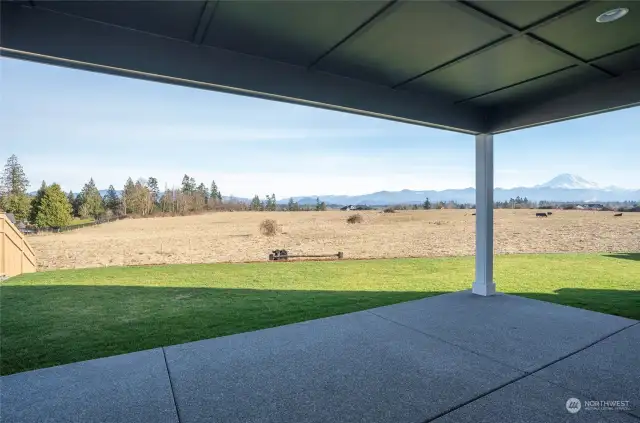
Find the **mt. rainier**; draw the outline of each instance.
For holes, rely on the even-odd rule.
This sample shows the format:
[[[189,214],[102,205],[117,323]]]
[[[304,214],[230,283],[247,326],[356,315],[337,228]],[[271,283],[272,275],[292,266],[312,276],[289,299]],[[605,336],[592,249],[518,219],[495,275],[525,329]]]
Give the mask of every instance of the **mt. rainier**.
[[[564,189],[596,189],[594,190],[604,189],[595,183],[587,180],[579,176],[565,173],[566,174],[561,174],[555,177],[549,181],[543,184],[537,185],[533,188],[541,188]]]

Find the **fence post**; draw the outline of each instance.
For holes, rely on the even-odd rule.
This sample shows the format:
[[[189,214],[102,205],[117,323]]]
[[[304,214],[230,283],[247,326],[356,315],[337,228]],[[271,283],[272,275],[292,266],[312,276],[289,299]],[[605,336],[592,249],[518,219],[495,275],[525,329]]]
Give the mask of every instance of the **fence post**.
[[[24,273],[24,239],[21,235],[20,238],[21,242],[20,249],[20,274]]]
[[[5,222],[5,218],[3,215],[1,219],[0,217],[0,227],[2,230],[1,229],[0,234],[2,237],[2,255],[0,265],[0,274],[7,273],[7,269],[6,258],[8,255],[6,251],[6,245]]]

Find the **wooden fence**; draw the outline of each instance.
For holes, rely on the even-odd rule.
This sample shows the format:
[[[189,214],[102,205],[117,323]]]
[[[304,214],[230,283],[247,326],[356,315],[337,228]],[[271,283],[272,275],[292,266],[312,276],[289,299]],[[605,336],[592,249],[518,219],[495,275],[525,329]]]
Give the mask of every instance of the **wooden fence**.
[[[87,227],[100,225],[106,223],[108,223],[127,218],[127,216],[120,216],[107,219],[102,219],[86,223],[63,227],[58,227],[54,228],[50,227],[40,228],[32,227],[28,227],[23,233],[27,235],[37,234],[44,233],[57,233],[71,231]]]
[[[25,237],[7,217],[4,213],[0,213],[0,276],[2,275],[10,277],[24,273],[36,272],[36,262],[35,255],[32,248],[26,240]]]

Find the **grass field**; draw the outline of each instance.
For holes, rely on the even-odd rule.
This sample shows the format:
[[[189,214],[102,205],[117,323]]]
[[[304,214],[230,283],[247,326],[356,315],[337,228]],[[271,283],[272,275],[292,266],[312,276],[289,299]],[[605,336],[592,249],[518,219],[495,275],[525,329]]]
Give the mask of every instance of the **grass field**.
[[[68,226],[75,226],[90,223],[94,222],[94,219],[90,218],[84,219],[78,218],[74,218],[69,224]]]
[[[329,211],[325,212],[250,212],[212,213],[196,216],[124,220],[70,232],[30,237],[29,241],[36,253],[40,270],[110,266],[162,264],[264,261],[271,250],[284,248],[291,252],[316,254],[344,252],[346,258],[383,258],[461,256],[474,254],[475,218],[470,210],[421,210],[392,213],[362,212],[364,223],[350,225],[345,220],[352,212]],[[621,217],[614,217],[612,212],[574,211],[555,211],[549,218],[535,218],[535,210],[495,210],[495,247],[497,253],[613,252],[640,251],[640,213],[626,213]],[[274,237],[265,237],[259,233],[259,223],[266,218],[276,219],[282,232]]]
[[[0,353],[0,373],[6,374],[65,363],[242,332],[365,309],[469,288],[473,279],[473,257],[460,258],[372,260],[284,263],[173,265],[150,267],[119,267],[43,272],[11,278],[0,285],[1,326]],[[565,254],[559,255],[517,255],[496,257],[495,278],[500,291],[542,300],[640,319],[640,254]]]

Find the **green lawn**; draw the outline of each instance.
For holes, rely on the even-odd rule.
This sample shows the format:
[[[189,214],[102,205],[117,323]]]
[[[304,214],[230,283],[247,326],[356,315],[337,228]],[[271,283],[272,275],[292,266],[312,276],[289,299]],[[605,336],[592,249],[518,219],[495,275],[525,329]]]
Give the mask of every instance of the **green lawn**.
[[[90,223],[94,222],[94,219],[90,218],[84,219],[79,218],[76,218],[72,219],[68,226],[75,226]]]
[[[473,257],[460,258],[243,264],[182,265],[53,271],[19,276],[5,281],[0,287],[1,373],[6,374],[71,362],[247,331],[359,310],[469,288],[473,278]],[[612,255],[519,255],[497,257],[495,279],[500,291],[633,318],[640,319],[640,254]]]

